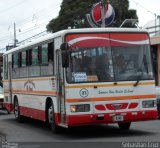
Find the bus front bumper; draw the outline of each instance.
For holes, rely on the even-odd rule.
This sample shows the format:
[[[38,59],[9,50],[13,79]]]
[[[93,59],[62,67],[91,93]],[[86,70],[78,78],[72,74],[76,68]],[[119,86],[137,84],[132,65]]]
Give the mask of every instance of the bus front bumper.
[[[159,117],[158,116],[157,110],[153,110],[155,111],[139,111],[129,112],[113,113],[91,114],[73,115],[69,115],[67,116],[67,120],[68,126],[79,126],[84,125],[101,124],[113,123],[124,122],[133,122],[140,121],[155,120]]]

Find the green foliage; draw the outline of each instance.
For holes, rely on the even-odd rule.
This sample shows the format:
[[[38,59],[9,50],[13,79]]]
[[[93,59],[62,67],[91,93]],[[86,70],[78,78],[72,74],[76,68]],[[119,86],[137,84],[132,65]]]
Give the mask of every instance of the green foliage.
[[[115,27],[119,27],[125,19],[138,19],[136,12],[136,10],[129,10],[129,1],[127,0],[110,0],[110,2],[113,7],[115,11],[115,19],[114,23],[111,24],[111,26]]]
[[[90,27],[86,19],[86,14],[90,12],[94,3],[96,3],[101,0],[63,0],[62,4],[61,5],[61,9],[58,17],[53,19],[48,23],[47,27],[47,31],[51,32],[55,32],[61,30],[69,28],[67,27],[78,28],[83,28]],[[119,27],[125,19],[136,19],[138,18],[136,12],[136,10],[128,10],[129,8],[129,1],[127,0],[110,0],[111,5],[114,7],[115,13],[116,14],[114,22],[109,26],[115,27]]]

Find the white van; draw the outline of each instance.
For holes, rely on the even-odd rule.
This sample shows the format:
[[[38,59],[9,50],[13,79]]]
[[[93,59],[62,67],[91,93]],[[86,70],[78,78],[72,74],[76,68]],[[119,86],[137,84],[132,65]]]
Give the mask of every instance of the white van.
[[[156,93],[157,99],[157,103],[158,115],[160,119],[160,87],[156,87]]]
[[[3,105],[4,101],[4,95],[3,88],[4,87],[0,86],[0,109],[4,109],[4,103]]]

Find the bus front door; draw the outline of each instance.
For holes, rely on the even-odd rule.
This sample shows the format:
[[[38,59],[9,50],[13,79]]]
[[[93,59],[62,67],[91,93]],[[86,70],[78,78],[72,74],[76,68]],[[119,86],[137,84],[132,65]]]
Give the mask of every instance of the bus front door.
[[[66,116],[65,105],[65,101],[64,86],[64,76],[62,66],[61,60],[61,56],[60,51],[57,51],[56,56],[57,61],[56,65],[56,69],[57,75],[56,74],[57,80],[57,93],[58,107],[58,111],[60,114],[60,122],[61,124],[65,124],[66,122]]]

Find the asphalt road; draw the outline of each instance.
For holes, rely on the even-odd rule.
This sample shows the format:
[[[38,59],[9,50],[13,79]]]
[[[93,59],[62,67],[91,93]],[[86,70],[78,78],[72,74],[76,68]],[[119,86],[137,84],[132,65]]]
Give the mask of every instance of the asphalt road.
[[[9,114],[9,115],[4,111],[0,111],[0,138],[1,142],[5,141],[13,143],[13,142],[34,143],[40,142],[49,143],[71,143],[75,142],[83,144],[86,142],[94,146],[92,147],[97,147],[96,144],[101,143],[105,143],[118,144],[122,146],[120,147],[124,147],[126,146],[121,144],[123,143],[130,142],[141,142],[139,143],[148,142],[156,142],[154,143],[160,142],[160,120],[143,122],[132,123],[131,127],[129,131],[122,131],[118,128],[117,124],[113,124],[100,126],[82,127],[77,128],[73,128],[69,130],[64,129],[64,131],[60,134],[56,134],[52,133],[50,129],[45,123],[33,120],[31,120],[27,119],[24,123],[19,123],[14,119],[14,115],[13,114]],[[34,145],[34,148],[37,146],[38,148],[38,145]],[[154,145],[155,148],[157,145]],[[158,147],[160,147],[159,143]]]

